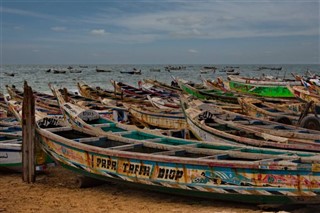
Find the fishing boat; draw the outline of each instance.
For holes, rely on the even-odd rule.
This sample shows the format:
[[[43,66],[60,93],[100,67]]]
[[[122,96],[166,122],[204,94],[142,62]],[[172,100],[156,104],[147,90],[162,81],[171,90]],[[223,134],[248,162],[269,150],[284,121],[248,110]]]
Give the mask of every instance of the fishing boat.
[[[152,105],[153,106],[159,109],[179,109],[180,107],[180,100],[176,98],[169,98],[153,97],[147,96],[148,99]]]
[[[142,97],[137,95],[129,95],[125,93],[121,92],[116,92],[118,91],[112,90],[114,91],[100,88],[102,87],[93,87],[82,81],[77,83],[78,90],[82,96],[86,97],[87,98],[107,103],[108,101],[110,104],[110,98],[111,100],[115,100],[119,101],[115,104],[118,105],[122,105],[121,101],[122,102],[129,102],[136,103],[147,102],[146,97]]]
[[[138,80],[138,87],[143,90],[150,93],[151,94],[153,94],[157,96],[166,97],[174,97],[178,98],[179,96],[178,92],[177,92],[170,90],[165,89],[155,85],[151,83],[147,83],[140,80],[139,82]]]
[[[184,129],[188,126],[186,126],[186,121],[183,112],[179,109],[160,109],[152,107],[148,107],[141,105],[125,104],[129,112],[134,118],[136,120],[140,122],[143,126],[155,128],[170,129]]]
[[[65,112],[69,122],[71,122],[74,128],[66,127],[48,128],[38,125],[37,134],[42,148],[65,168],[83,175],[99,179],[129,184],[163,192],[239,202],[279,204],[299,204],[303,203],[316,204],[320,203],[320,171],[319,167],[320,161],[319,154],[308,152],[281,150],[262,148],[257,148],[238,145],[229,145],[221,142],[211,143],[180,139],[145,133],[137,131],[130,131],[120,130],[113,125],[102,124],[95,126],[108,129],[103,136],[91,133],[80,117],[85,119],[93,125],[97,122],[95,114],[82,112],[79,114],[68,104],[61,105]]]
[[[233,90],[246,94],[254,95],[259,96],[265,97],[284,98],[293,98],[294,96],[287,87],[287,85],[301,85],[300,81],[292,80],[286,79],[288,80],[280,80],[274,79],[270,80],[266,79],[259,79],[240,77],[239,77],[232,75],[228,76],[230,89]]]
[[[114,86],[114,90],[118,92],[119,93],[123,93],[127,95],[137,96],[143,98],[147,99],[147,97],[148,95],[153,96],[157,96],[159,97],[171,95],[162,91],[158,91],[149,89],[150,90],[135,87],[131,85],[121,82],[116,82],[118,81],[111,80],[111,84]]]
[[[137,75],[141,75],[142,74],[141,70],[137,70],[136,68],[132,68],[134,69],[130,71],[120,71],[120,73],[125,74]]]
[[[78,129],[68,127],[46,128],[39,125],[36,132],[43,150],[67,169],[89,177],[128,184],[159,191],[169,193],[239,202],[282,204],[296,204],[305,203],[318,204],[320,200],[320,159],[318,154],[246,147],[228,145],[220,143],[213,144],[203,143],[141,133],[134,131],[126,131],[98,136],[88,132],[86,128],[80,127],[82,123],[73,123]],[[95,114],[82,114],[83,118],[91,122],[95,120]],[[65,108],[70,114],[66,116],[74,116],[65,104]],[[112,128],[111,125],[104,124],[104,128]]]
[[[320,131],[310,130],[289,125],[281,124],[276,122],[266,121],[236,113],[221,109],[217,106],[204,103],[198,100],[189,100],[187,97],[181,96],[182,108],[185,114],[190,129],[197,138],[201,140],[212,141],[217,140],[217,138],[223,138],[227,140],[254,146],[265,147],[270,147],[284,149],[320,152]]]
[[[15,119],[7,120],[5,127],[0,127],[0,170],[2,169],[11,171],[20,172],[22,171],[22,138],[21,115],[22,106],[20,101],[10,100],[6,99],[8,107],[15,116]],[[55,163],[49,158],[45,154],[40,148],[41,147],[36,146],[35,169],[37,171],[43,171],[49,167],[55,166]],[[45,120],[50,120],[49,116],[47,113]],[[44,113],[38,111],[39,115]]]
[[[237,104],[238,103],[238,99],[237,98],[241,96],[235,94],[231,92],[227,92],[217,89],[211,89],[209,90],[202,87],[200,89],[193,86],[180,79],[176,79],[180,87],[184,92],[202,100],[216,100],[224,102]]]
[[[53,73],[56,74],[64,74],[68,71],[64,70],[53,70]]]
[[[34,96],[36,103],[38,106],[56,113],[56,114],[60,114],[60,110],[57,102],[54,96],[49,94],[34,91]],[[12,86],[8,85],[6,85],[6,88],[11,98],[12,99],[22,102],[23,100],[23,91],[22,91],[18,89],[13,85]]]
[[[276,104],[261,100],[253,98],[247,97],[241,97],[237,99],[239,100],[238,101],[241,106],[244,113],[250,116],[257,117],[255,118],[270,120],[286,124],[293,125],[298,125],[298,123],[303,107],[304,103],[298,103]]]
[[[181,92],[181,90],[179,86],[177,84],[173,83],[174,81],[171,82],[171,85],[169,85],[165,83],[155,80],[151,79],[144,79],[144,82],[152,84],[156,86],[164,89],[170,91],[177,93]]]

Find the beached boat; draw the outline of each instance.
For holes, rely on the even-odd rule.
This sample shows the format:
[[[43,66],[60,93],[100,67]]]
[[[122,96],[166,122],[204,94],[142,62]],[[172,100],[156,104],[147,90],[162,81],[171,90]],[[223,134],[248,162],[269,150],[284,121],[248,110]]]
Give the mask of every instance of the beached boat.
[[[111,82],[114,87],[115,91],[119,92],[117,93],[122,93],[133,96],[136,96],[147,99],[147,95],[152,96],[165,97],[171,95],[162,91],[153,90],[149,89],[150,90],[135,87],[128,84],[122,82],[118,82],[113,80],[111,80]]]
[[[146,127],[158,128],[167,129],[184,129],[188,126],[186,126],[186,121],[183,112],[179,109],[160,109],[152,107],[148,107],[141,105],[125,104],[129,112],[134,118],[136,120]]]
[[[22,170],[22,129],[21,125],[22,105],[21,101],[10,100],[6,99],[8,107],[15,116],[15,119],[8,120],[8,121],[5,127],[0,127],[0,169],[4,169],[12,171],[21,172]],[[47,167],[51,167],[56,164],[36,145],[36,153],[35,160],[36,168],[35,166],[36,171],[44,171]],[[44,118],[43,112],[37,111],[36,119]],[[51,117],[49,114],[45,114],[46,118],[42,123],[47,124]]]
[[[195,142],[158,136],[140,133],[134,131],[111,134],[102,137],[87,133],[76,130],[68,127],[43,128],[40,124],[37,129],[37,136],[43,149],[47,153],[64,167],[80,174],[98,179],[130,184],[154,190],[191,196],[233,201],[238,202],[283,204],[320,203],[320,159],[318,155],[311,153],[294,153],[283,150],[274,150],[235,146],[220,144],[212,144]],[[95,117],[90,118],[90,114],[86,114],[87,119],[93,121]]]
[[[179,96],[178,92],[176,92],[162,88],[151,83],[147,83],[140,80],[139,82],[138,80],[138,85],[140,89],[156,96],[160,96],[165,98],[170,97],[174,97],[178,98]]]
[[[235,94],[231,92],[226,92],[221,90],[215,89],[211,89],[209,90],[202,87],[199,89],[188,84],[180,79],[177,79],[177,81],[180,87],[184,92],[202,100],[216,100],[224,102],[237,104],[238,103],[238,99],[237,98],[241,96]]]
[[[180,100],[176,98],[169,98],[153,97],[147,96],[148,99],[152,105],[153,106],[159,109],[179,109],[180,107]]]
[[[34,90],[34,95],[35,101],[38,106],[49,110],[56,113],[56,114],[60,114],[60,110],[57,101],[53,95],[48,94],[35,91]],[[18,89],[13,85],[12,86],[8,85],[6,85],[6,88],[11,98],[16,100],[19,101],[23,101],[23,91],[22,91]]]
[[[288,86],[288,88],[295,96],[297,98],[303,101],[304,102],[309,102],[313,101],[316,105],[320,105],[320,95],[316,94],[315,92],[311,92],[303,86]],[[319,112],[320,114],[320,109]]]
[[[147,102],[147,101],[146,97],[143,97],[135,95],[130,95],[112,90],[103,89],[100,87],[93,87],[84,82],[78,82],[77,85],[78,86],[78,90],[82,96],[86,97],[87,98],[107,103],[108,101],[110,104],[110,99],[118,101],[116,105],[122,105],[121,101],[122,102],[131,102],[136,103]]]
[[[257,148],[235,145],[229,145],[221,142],[211,143],[180,139],[145,133],[137,131],[130,131],[120,130],[110,123],[98,125],[95,114],[82,112],[78,114],[68,105],[61,105],[65,110],[68,120],[77,129],[72,129],[68,127],[61,128],[43,128],[40,124],[37,130],[37,134],[42,148],[63,166],[68,169],[93,178],[131,184],[149,189],[192,196],[233,201],[238,202],[283,204],[320,203],[320,171],[319,167],[320,159],[318,154],[305,152]],[[103,136],[91,133],[80,118],[80,116],[92,124],[108,129]]]
[[[169,85],[165,83],[155,80],[151,79],[144,79],[144,82],[152,84],[156,86],[164,89],[168,91],[171,91],[177,93],[181,92],[181,90],[179,86],[175,83],[172,80],[171,85]]]
[[[230,89],[233,90],[246,94],[254,95],[259,96],[265,97],[284,98],[293,98],[294,96],[287,87],[287,85],[301,85],[300,81],[292,80],[280,80],[274,79],[270,80],[266,79],[257,79],[241,77],[230,75],[229,77],[228,75]]]
[[[257,99],[253,98],[245,97],[239,97],[238,101],[242,108],[243,112],[244,113],[250,116],[256,117],[256,118],[269,120],[291,125],[298,125],[299,117],[300,119],[301,112],[303,109],[303,103],[299,103],[276,104]]]
[[[220,137],[228,140],[253,146],[279,148],[283,149],[311,151],[316,152],[320,152],[320,145],[318,142],[320,139],[320,131],[310,130],[289,125],[281,124],[276,122],[266,121],[224,110],[214,105],[205,104],[198,100],[193,101],[189,100],[185,97],[181,97],[183,109],[189,126],[194,135],[199,139],[209,141],[213,141]]]

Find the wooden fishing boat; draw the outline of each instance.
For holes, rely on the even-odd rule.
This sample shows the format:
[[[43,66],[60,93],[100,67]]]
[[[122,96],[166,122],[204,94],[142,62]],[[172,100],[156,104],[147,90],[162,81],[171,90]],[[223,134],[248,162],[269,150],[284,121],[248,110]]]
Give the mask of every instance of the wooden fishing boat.
[[[306,89],[302,86],[288,86],[288,88],[295,96],[297,98],[305,102],[309,102],[313,101],[316,104],[320,105],[320,95],[313,93]],[[320,111],[319,112],[320,114]]]
[[[149,91],[126,84],[126,83],[114,81],[115,80],[111,80],[111,82],[114,87],[115,91],[116,91],[119,93],[123,93],[129,95],[136,96],[147,99],[147,97],[148,95],[153,96],[163,97],[167,95],[161,92],[149,90]]]
[[[229,77],[228,75],[230,89],[233,90],[248,94],[265,97],[287,98],[291,98],[294,97],[292,93],[288,90],[287,85],[298,85],[302,84],[298,81],[294,80],[273,80],[257,79],[241,77],[230,75]]]
[[[118,132],[118,134],[111,134],[101,137],[88,133],[78,131],[69,127],[45,128],[39,125],[37,129],[37,136],[43,149],[48,154],[66,168],[84,175],[98,179],[130,184],[158,191],[201,197],[239,202],[260,203],[296,204],[305,203],[318,204],[320,200],[320,160],[319,155],[308,153],[293,153],[283,150],[274,150],[245,147],[235,147],[222,144],[212,144],[193,142],[184,140],[164,138],[135,132]],[[93,121],[88,115],[89,120]]]
[[[95,115],[90,113],[81,113],[81,116],[68,105],[62,105],[68,119],[77,130],[69,128],[43,128],[40,124],[37,132],[42,148],[67,169],[98,179],[127,183],[133,183],[142,187],[161,191],[216,199],[229,200],[238,202],[295,204],[300,203],[319,203],[320,173],[319,167],[320,159],[319,154],[295,151],[265,149],[242,146],[228,145],[220,141],[213,144],[154,135],[136,131],[120,131],[113,125],[100,124],[99,126],[108,129],[103,137],[92,134],[79,117],[85,118],[90,124],[95,122]]]
[[[129,71],[120,71],[120,73],[125,74],[137,75],[141,75],[142,74],[141,70],[138,70],[134,68],[133,70]]]
[[[147,83],[142,81],[139,81],[138,84],[139,88],[145,91],[150,93],[151,94],[155,94],[156,96],[167,97],[174,97],[178,98],[179,96],[178,92],[173,91],[162,88],[151,83]]]
[[[174,92],[178,92],[177,93],[181,92],[181,91],[180,87],[176,84],[173,84],[169,85],[165,83],[155,80],[151,79],[144,79],[144,82],[152,84],[156,86],[164,89],[167,90]]]
[[[181,97],[183,109],[190,129],[197,138],[202,140],[211,141],[217,140],[217,138],[223,138],[227,140],[254,146],[265,147],[271,147],[284,149],[320,152],[320,145],[318,141],[320,140],[320,131],[310,130],[293,126],[278,123],[274,122],[261,120],[225,110],[221,109],[215,105],[205,104],[198,100],[190,101],[185,97]]]
[[[245,97],[239,97],[238,101],[242,108],[243,112],[244,113],[250,116],[255,117],[260,119],[264,119],[274,121],[281,123],[292,125],[298,125],[298,123],[303,107],[303,103],[282,104],[282,105],[272,103],[257,99],[253,98]]]
[[[58,104],[54,96],[49,94],[34,91],[34,96],[36,103],[38,106],[49,110],[53,112],[55,111],[56,114],[61,114],[60,111]],[[18,101],[22,101],[23,99],[23,91],[19,90],[13,85],[12,86],[6,85],[6,88],[11,98]]]
[[[186,121],[183,112],[179,109],[160,109],[152,107],[148,107],[141,105],[125,104],[130,114],[138,121],[142,124],[147,127],[169,129],[184,129],[188,126],[186,126]]]
[[[8,106],[9,104],[9,108],[15,116],[16,118],[8,121],[5,127],[0,127],[0,169],[3,169],[18,172],[22,172],[22,139],[21,116],[21,102],[12,100],[7,101]],[[43,171],[47,168],[55,165],[55,163],[49,158],[45,154],[39,147],[36,147],[36,155],[35,160],[36,168],[35,166],[36,171]],[[45,115],[47,116],[43,122],[44,124],[48,124],[47,120],[50,120],[51,115],[47,114]],[[44,114],[38,111],[38,115],[42,114],[42,118],[44,118]],[[12,125],[8,125],[9,122]],[[37,118],[40,119],[39,115]]]
[[[108,99],[105,101],[109,101],[109,99],[111,99],[126,102],[140,103],[143,102],[143,103],[147,101],[146,97],[143,97],[135,95],[130,95],[123,93],[121,93],[114,91],[103,89],[99,87],[94,88],[90,86],[84,82],[77,82],[78,90],[82,96],[86,97],[87,98],[99,101],[103,101],[104,99]]]
[[[201,88],[203,89],[198,89],[184,82],[180,79],[177,79],[177,81],[180,87],[184,92],[202,100],[218,100],[224,102],[237,104],[238,103],[238,99],[236,98],[240,97],[231,92],[225,92],[220,90],[214,89],[208,90]]]
[[[53,70],[53,73],[56,74],[64,74],[68,71],[64,70]]]
[[[152,105],[153,106],[159,109],[179,109],[180,107],[180,100],[179,100],[176,98],[169,98],[153,97],[147,96],[148,99]]]
[[[294,95],[300,100],[304,102],[311,103],[313,103],[311,108],[315,115],[309,115],[303,118],[300,123],[300,126],[307,128],[312,129],[320,130],[320,118],[316,115],[320,113],[320,97],[317,93],[313,92],[310,91],[301,86],[288,86],[288,89],[291,90]]]

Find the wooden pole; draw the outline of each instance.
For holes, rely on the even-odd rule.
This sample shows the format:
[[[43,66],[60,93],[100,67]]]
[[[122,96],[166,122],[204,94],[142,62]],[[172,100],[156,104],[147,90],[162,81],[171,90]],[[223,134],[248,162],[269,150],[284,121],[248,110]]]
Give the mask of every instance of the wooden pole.
[[[23,139],[22,144],[22,157],[23,177],[23,181],[29,183],[34,183],[36,175],[35,170],[35,142],[34,144],[35,138],[35,103],[33,93],[31,87],[28,86],[25,80],[24,87],[24,93],[22,111],[22,135]]]

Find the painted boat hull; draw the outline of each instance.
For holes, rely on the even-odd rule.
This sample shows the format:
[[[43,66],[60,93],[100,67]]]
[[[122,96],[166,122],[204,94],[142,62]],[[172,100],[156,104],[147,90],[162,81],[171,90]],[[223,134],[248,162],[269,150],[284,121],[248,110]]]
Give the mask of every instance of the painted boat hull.
[[[279,98],[290,98],[294,97],[294,96],[288,88],[284,85],[262,85],[245,83],[233,81],[229,81],[229,86],[231,90],[234,90],[243,93],[258,96],[264,97]]]
[[[99,179],[130,184],[137,186],[169,193],[174,193],[184,195],[240,202],[255,203],[289,204],[310,203],[320,203],[320,169],[319,165],[314,165],[312,171],[303,167],[288,171],[283,168],[273,167],[250,168],[251,167],[235,168],[223,162],[216,164],[199,163],[195,164],[178,158],[167,160],[155,160],[162,157],[133,157],[129,154],[116,152],[112,155],[112,151],[105,152],[83,144],[65,141],[53,136],[45,131],[38,130],[38,135],[42,148],[51,156],[58,161],[66,168],[84,175]]]

